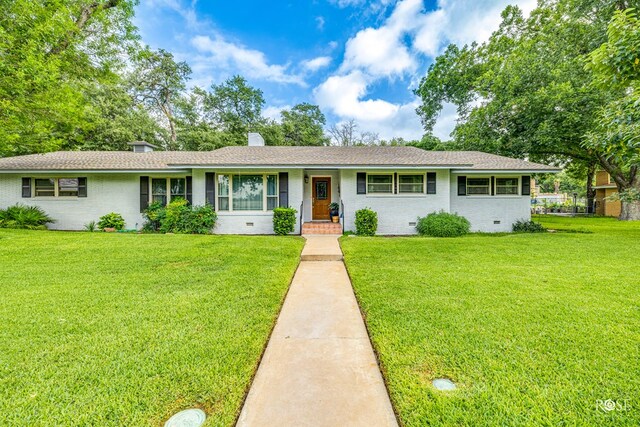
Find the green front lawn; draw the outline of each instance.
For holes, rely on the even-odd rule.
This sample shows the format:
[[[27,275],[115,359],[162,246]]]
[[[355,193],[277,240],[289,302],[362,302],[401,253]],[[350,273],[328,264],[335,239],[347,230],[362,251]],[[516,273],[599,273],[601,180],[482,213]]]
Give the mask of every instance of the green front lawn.
[[[451,239],[419,238],[376,238],[344,237],[341,242],[349,272],[375,348],[378,353],[394,405],[406,426],[497,425],[605,425],[638,426],[640,420],[640,223],[623,223],[607,218],[550,218],[539,218],[549,228],[583,232],[506,235],[475,235]],[[436,391],[430,382],[438,377],[451,378],[460,388],[452,392]],[[607,412],[597,406],[598,401],[616,400],[619,409]]]
[[[52,425],[159,426],[176,411],[191,407],[202,407],[208,414],[208,426],[233,424],[297,264],[303,242],[300,238],[40,232],[0,230],[0,425],[48,426]]]

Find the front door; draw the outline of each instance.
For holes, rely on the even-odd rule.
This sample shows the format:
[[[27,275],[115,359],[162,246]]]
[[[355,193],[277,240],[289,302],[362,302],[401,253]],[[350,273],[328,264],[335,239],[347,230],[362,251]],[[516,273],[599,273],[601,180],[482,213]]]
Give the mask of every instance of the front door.
[[[331,202],[331,177],[312,177],[312,220],[329,220],[330,218],[329,206]]]

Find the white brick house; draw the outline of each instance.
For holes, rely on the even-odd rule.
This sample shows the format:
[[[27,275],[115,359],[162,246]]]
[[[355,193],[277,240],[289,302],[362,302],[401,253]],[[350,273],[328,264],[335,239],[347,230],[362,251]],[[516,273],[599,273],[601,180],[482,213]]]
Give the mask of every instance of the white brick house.
[[[530,174],[559,171],[554,167],[478,152],[456,152],[426,151],[411,147],[281,147],[255,146],[229,147],[207,152],[178,152],[156,151],[147,143],[134,143],[132,152],[59,152],[12,157],[0,159],[0,209],[17,203],[40,206],[56,221],[50,229],[79,230],[88,222],[110,212],[118,212],[125,218],[127,229],[140,228],[143,223],[142,212],[151,201],[167,202],[173,197],[184,197],[196,205],[210,204],[215,207],[219,218],[214,233],[272,234],[272,209],[277,206],[291,206],[301,213],[295,229],[299,232],[303,223],[329,220],[329,203],[334,202],[341,206],[340,219],[345,230],[354,230],[354,216],[358,209],[369,207],[378,213],[378,234],[414,234],[416,219],[434,211],[456,212],[470,219],[473,230],[490,232],[509,231],[516,220],[530,218]]]

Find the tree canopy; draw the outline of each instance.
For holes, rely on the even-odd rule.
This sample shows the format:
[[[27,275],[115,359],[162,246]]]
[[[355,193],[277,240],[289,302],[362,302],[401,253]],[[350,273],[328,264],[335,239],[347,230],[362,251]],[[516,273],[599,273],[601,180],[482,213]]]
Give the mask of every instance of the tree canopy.
[[[630,125],[623,128],[617,125],[622,120],[637,124],[632,118],[638,111],[638,104],[633,103],[633,93],[637,94],[634,70],[636,56],[640,50],[634,27],[635,12],[626,10],[632,2],[597,0],[583,1],[560,0],[541,2],[526,19],[519,8],[510,5],[503,11],[501,25],[487,42],[460,47],[452,45],[436,59],[416,91],[423,101],[417,111],[427,132],[431,132],[444,103],[452,103],[458,108],[459,120],[452,134],[454,147],[462,149],[471,149],[563,165],[570,163],[580,164],[593,174],[596,165],[608,171],[615,178],[620,194],[629,193],[631,187],[637,188],[636,175],[637,149],[631,136],[635,133],[637,142],[638,129]],[[601,62],[611,55],[615,49],[620,62]],[[622,83],[617,86],[604,82],[612,79]],[[629,142],[621,145],[616,137]],[[604,127],[617,136],[608,135]]]

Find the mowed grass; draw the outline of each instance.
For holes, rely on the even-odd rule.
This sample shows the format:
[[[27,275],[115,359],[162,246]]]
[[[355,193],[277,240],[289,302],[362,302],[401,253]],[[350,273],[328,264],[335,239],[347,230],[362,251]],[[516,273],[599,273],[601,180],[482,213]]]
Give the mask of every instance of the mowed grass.
[[[592,426],[601,425],[636,426],[640,424],[640,222],[625,223],[609,218],[549,218],[537,218],[551,229],[583,231],[579,233],[560,232],[539,234],[475,235],[451,239],[419,238],[342,238],[341,242],[349,272],[396,409],[405,426],[521,426]],[[451,378],[460,387],[455,391],[437,391],[430,382],[439,377]],[[604,411],[598,402],[610,399],[618,406],[612,411]]]
[[[9,231],[0,229],[0,425],[59,426],[159,426],[175,412],[192,407],[201,407],[208,415],[207,426],[228,426],[233,424],[294,272],[303,243],[302,239],[286,237],[159,235]]]

